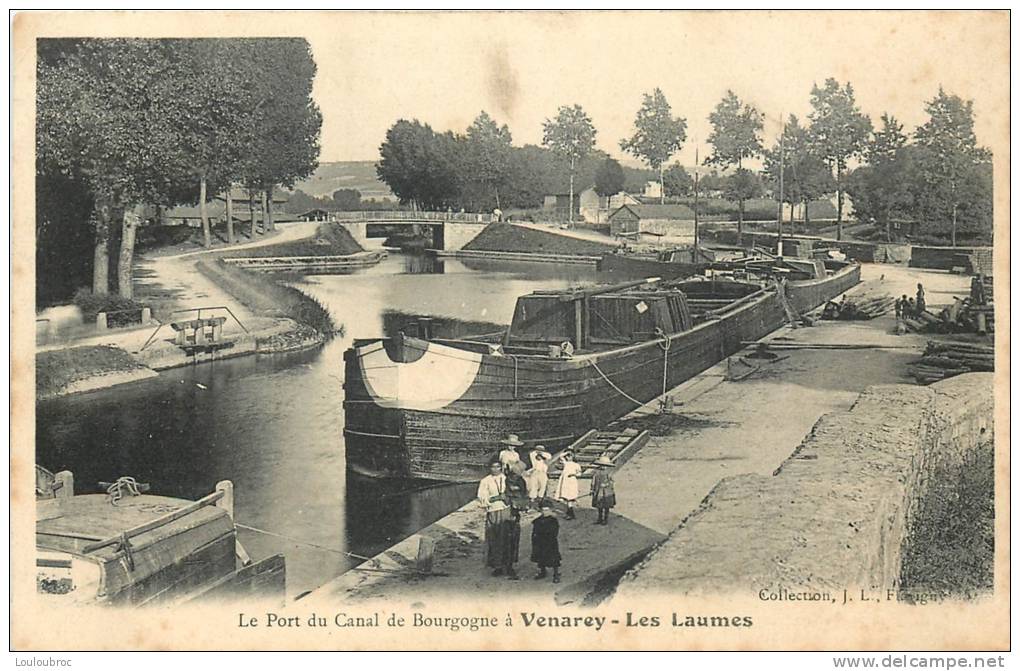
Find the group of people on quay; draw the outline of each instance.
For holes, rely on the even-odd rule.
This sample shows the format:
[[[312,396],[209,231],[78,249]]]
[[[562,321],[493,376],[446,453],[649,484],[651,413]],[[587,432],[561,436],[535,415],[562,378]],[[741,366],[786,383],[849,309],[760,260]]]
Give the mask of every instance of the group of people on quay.
[[[565,450],[553,457],[541,444],[528,451],[525,460],[520,451],[526,446],[517,435],[511,434],[501,442],[501,449],[489,463],[489,474],[479,482],[477,497],[486,514],[484,559],[494,576],[506,575],[511,581],[520,579],[514,566],[518,562],[522,518],[536,511],[537,515],[532,522],[532,543],[531,560],[539,569],[534,579],[545,579],[552,568],[554,583],[560,583],[562,558],[559,547],[559,522],[554,500],[566,507],[565,520],[576,520],[575,508],[579,495],[579,479],[583,471],[570,451]],[[592,507],[598,510],[597,524],[608,525],[610,509],[617,505],[613,477],[613,462],[605,455],[593,462],[596,469],[591,482]],[[561,463],[559,476],[550,498],[549,493],[549,467]]]
[[[909,298],[905,293],[895,301],[895,317],[915,318],[926,310],[926,301],[924,289],[922,283],[917,283],[917,290],[915,298]]]

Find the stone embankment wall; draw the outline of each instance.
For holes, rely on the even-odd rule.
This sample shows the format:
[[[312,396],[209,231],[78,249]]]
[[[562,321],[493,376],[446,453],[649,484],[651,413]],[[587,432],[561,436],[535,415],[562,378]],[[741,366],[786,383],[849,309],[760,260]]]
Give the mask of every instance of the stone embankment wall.
[[[904,385],[875,386],[863,392],[851,410],[824,415],[799,447],[771,477],[749,474],[723,479],[689,517],[639,565],[623,577],[614,598],[629,600],[667,593],[690,594],[733,592],[751,595],[762,591],[840,591],[848,587],[895,589],[900,574],[902,551],[938,461],[961,463],[973,449],[992,440],[993,373],[975,373],[958,376],[928,387]]]

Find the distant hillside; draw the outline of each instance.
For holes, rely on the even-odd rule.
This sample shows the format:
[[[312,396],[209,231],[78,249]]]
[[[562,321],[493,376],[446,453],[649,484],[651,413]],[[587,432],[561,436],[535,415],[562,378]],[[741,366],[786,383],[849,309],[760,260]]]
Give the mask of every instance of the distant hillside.
[[[377,178],[374,161],[342,161],[321,163],[315,173],[307,179],[296,183],[294,188],[316,197],[331,197],[334,191],[344,188],[358,190],[364,200],[372,198],[395,200],[395,197],[387,186]]]

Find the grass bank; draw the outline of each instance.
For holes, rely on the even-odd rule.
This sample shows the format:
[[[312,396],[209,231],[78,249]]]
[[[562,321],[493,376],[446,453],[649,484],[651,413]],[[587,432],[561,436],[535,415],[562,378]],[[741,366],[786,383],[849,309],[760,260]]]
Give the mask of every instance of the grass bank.
[[[463,247],[469,251],[482,251],[597,256],[615,249],[612,244],[563,235],[505,223],[493,223],[488,226],[474,239]]]
[[[38,398],[49,398],[80,390],[74,387],[95,379],[122,376],[126,380],[150,376],[151,370],[139,363],[124,350],[110,346],[82,346],[64,349],[42,351],[36,354],[36,393]]]
[[[901,592],[910,601],[919,602],[932,599],[930,595],[968,597],[992,592],[994,572],[994,449],[991,441],[974,450],[960,465],[939,464],[931,475],[929,488],[920,504],[920,511],[911,530],[901,569]]]
[[[331,222],[322,222],[318,227],[314,236],[299,240],[277,244],[226,252],[224,256],[255,257],[325,256],[345,256],[365,251],[363,247],[358,243],[342,225]]]
[[[315,299],[292,287],[282,284],[272,276],[248,271],[225,263],[219,259],[203,259],[196,263],[197,269],[255,313],[264,316],[287,317],[314,330],[325,338],[331,337],[337,328],[328,310]]]

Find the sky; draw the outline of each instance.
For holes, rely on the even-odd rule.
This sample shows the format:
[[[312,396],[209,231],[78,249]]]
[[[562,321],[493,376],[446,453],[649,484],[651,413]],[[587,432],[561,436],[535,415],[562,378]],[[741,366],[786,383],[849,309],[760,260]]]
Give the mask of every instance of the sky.
[[[975,101],[978,141],[989,146],[1008,136],[1008,16],[1002,13],[876,12],[552,12],[508,13],[335,14],[297,24],[288,17],[274,25],[309,39],[318,68],[313,94],[323,112],[321,161],[375,160],[387,129],[399,118],[417,118],[439,131],[462,131],[482,109],[511,128],[514,144],[541,143],[542,121],[555,115],[559,105],[581,104],[597,127],[597,147],[624,160],[619,141],[633,132],[632,122],[645,94],[661,87],[676,114],[688,120],[688,142],[675,160],[692,165],[696,144],[702,159],[710,152],[708,115],[729,88],[766,115],[765,142],[770,146],[778,135],[781,115],[808,116],[811,86],[830,77],[853,84],[860,108],[876,122],[884,111],[895,115],[909,131],[925,120],[924,105],[942,86],[949,92]]]

